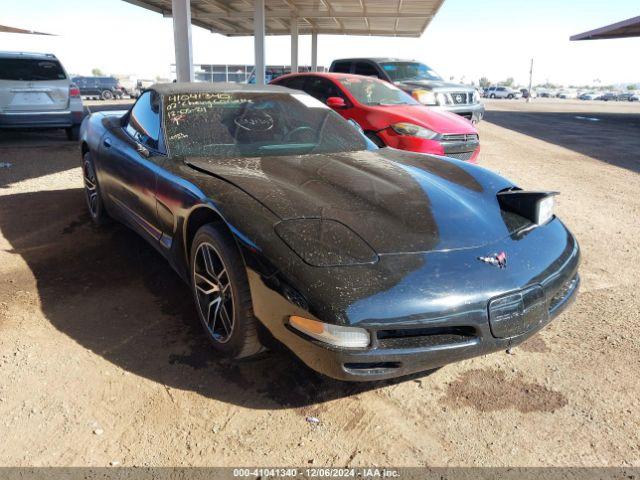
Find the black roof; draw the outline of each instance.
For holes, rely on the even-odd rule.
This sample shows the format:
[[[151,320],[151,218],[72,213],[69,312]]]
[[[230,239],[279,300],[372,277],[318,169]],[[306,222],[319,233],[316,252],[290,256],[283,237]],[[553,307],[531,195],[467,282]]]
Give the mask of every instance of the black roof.
[[[54,54],[48,53],[21,52],[15,51],[0,51],[0,58],[21,58],[39,60],[57,60],[57,58]]]
[[[153,90],[162,95],[167,95],[185,93],[206,93],[229,92],[275,93],[277,92],[284,93],[291,93],[292,90],[284,87],[272,85],[264,85],[242,84],[234,83],[185,82],[181,83],[157,83],[150,86],[147,90]]]
[[[343,62],[366,61],[372,61],[376,63],[389,62],[415,62],[415,60],[411,60],[398,58],[386,57],[357,57],[355,58],[351,58],[335,59],[332,63],[339,62]]]

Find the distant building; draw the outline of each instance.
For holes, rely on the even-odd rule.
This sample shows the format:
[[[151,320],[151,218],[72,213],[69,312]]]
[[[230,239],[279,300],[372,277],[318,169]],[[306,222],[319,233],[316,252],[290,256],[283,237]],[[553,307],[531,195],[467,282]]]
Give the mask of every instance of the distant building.
[[[254,65],[228,64],[194,64],[194,78],[196,82],[220,82],[243,83],[255,83]],[[265,82],[267,83],[280,76],[291,73],[291,67],[287,65],[267,65],[265,69]],[[298,72],[311,72],[311,66],[298,66]],[[317,69],[318,72],[324,72],[328,69],[320,65]],[[175,75],[175,65],[171,64],[171,70]]]

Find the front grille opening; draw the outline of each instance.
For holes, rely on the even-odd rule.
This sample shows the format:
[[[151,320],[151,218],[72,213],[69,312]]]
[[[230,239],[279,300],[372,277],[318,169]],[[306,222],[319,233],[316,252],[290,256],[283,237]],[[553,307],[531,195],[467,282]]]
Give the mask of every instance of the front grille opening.
[[[397,369],[401,367],[401,362],[365,362],[361,363],[344,363],[344,369],[352,373],[354,372],[363,373],[380,373],[384,371],[393,370]]]
[[[473,157],[474,153],[474,151],[470,151],[472,152],[451,153],[446,153],[445,151],[445,156],[456,159],[464,161],[468,161],[469,160]]]
[[[442,141],[447,141],[466,142],[471,141],[471,142],[479,140],[479,134],[446,134],[442,136]]]
[[[563,304],[567,299],[574,291],[578,283],[578,275],[576,274],[572,279],[564,283],[560,288],[549,301],[549,312],[551,313]]]
[[[471,103],[473,97],[473,93],[461,92],[455,92],[450,94],[454,104],[464,104]]]
[[[449,327],[429,327],[377,330],[376,335],[380,348],[408,348],[438,346],[465,343],[477,337],[476,328],[469,326],[453,326]]]

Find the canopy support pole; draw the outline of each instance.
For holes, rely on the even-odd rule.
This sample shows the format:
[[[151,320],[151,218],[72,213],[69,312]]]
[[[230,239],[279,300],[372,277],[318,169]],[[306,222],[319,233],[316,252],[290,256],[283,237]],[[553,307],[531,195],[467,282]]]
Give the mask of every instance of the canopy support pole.
[[[316,31],[313,31],[311,35],[311,71],[316,73],[317,69],[317,45],[318,35]]]
[[[255,0],[254,31],[254,35],[255,77],[257,85],[265,85],[265,13],[264,0]]]
[[[298,26],[296,17],[291,17],[291,73],[298,73]]]
[[[190,0],[172,0],[173,25],[176,68],[176,78],[178,82],[194,82],[191,30],[191,15]]]

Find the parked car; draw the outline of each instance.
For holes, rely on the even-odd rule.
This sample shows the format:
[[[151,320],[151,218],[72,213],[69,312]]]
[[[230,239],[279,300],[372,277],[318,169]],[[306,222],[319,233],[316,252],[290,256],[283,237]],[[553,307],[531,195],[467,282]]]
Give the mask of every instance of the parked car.
[[[566,99],[576,99],[577,97],[577,92],[572,90],[563,90],[558,93],[557,98]]]
[[[214,352],[233,358],[249,357],[274,341],[282,343],[310,367],[326,375],[343,380],[377,380],[432,369],[451,362],[511,347],[533,335],[561,312],[575,296],[579,283],[579,248],[576,239],[553,213],[553,193],[524,191],[497,174],[466,162],[387,148],[377,149],[358,129],[322,103],[305,93],[277,86],[177,83],[156,85],[141,95],[129,112],[96,112],[83,122],[81,152],[87,203],[92,220],[103,224],[109,216],[123,222],[153,244],[191,288],[198,315]]]
[[[133,78],[130,77],[126,78],[120,78],[118,81],[118,85],[121,90],[123,94],[128,96],[131,98],[136,98],[140,95],[140,90],[138,89],[137,80]]]
[[[487,91],[485,95],[489,98],[510,99],[518,99],[522,97],[522,92],[505,86],[491,86]]]
[[[520,91],[522,95],[522,98],[526,99],[529,98],[536,98],[538,97],[538,93],[534,90],[529,91],[529,90],[525,88],[521,88]]]
[[[116,98],[121,98],[125,92],[123,88],[115,77],[83,76],[78,76],[73,79],[74,83],[80,88],[81,95],[86,96],[93,96],[101,98],[103,100],[110,100]]]
[[[79,127],[83,117],[83,106],[79,90],[71,81],[59,60],[52,54],[12,52],[0,52],[0,128],[63,128],[69,140],[78,140]]]
[[[639,101],[639,99],[638,95],[632,92],[624,92],[626,93],[621,93],[617,95],[617,100],[620,101],[627,101],[631,102],[635,101]]]
[[[617,101],[618,97],[619,96],[615,93],[611,92],[606,92],[596,97],[596,100],[609,101]]]
[[[461,115],[474,123],[478,122],[483,118],[485,110],[484,106],[480,101],[480,95],[474,87],[447,82],[430,67],[422,63],[411,61],[389,58],[353,58],[347,59],[334,60],[331,65],[329,71],[337,73],[348,73],[376,77],[394,84],[398,87],[411,95],[421,103],[428,106],[435,107]]]
[[[355,121],[372,141],[380,147],[389,146],[403,150],[449,156],[457,159],[475,162],[479,153],[479,137],[476,128],[467,120],[450,112],[437,110],[424,106],[394,85],[376,78],[347,74],[325,73],[286,74],[270,83],[304,91],[329,106],[346,119]]]
[[[581,100],[594,100],[600,95],[594,92],[584,92],[586,93],[582,93],[578,98]]]

